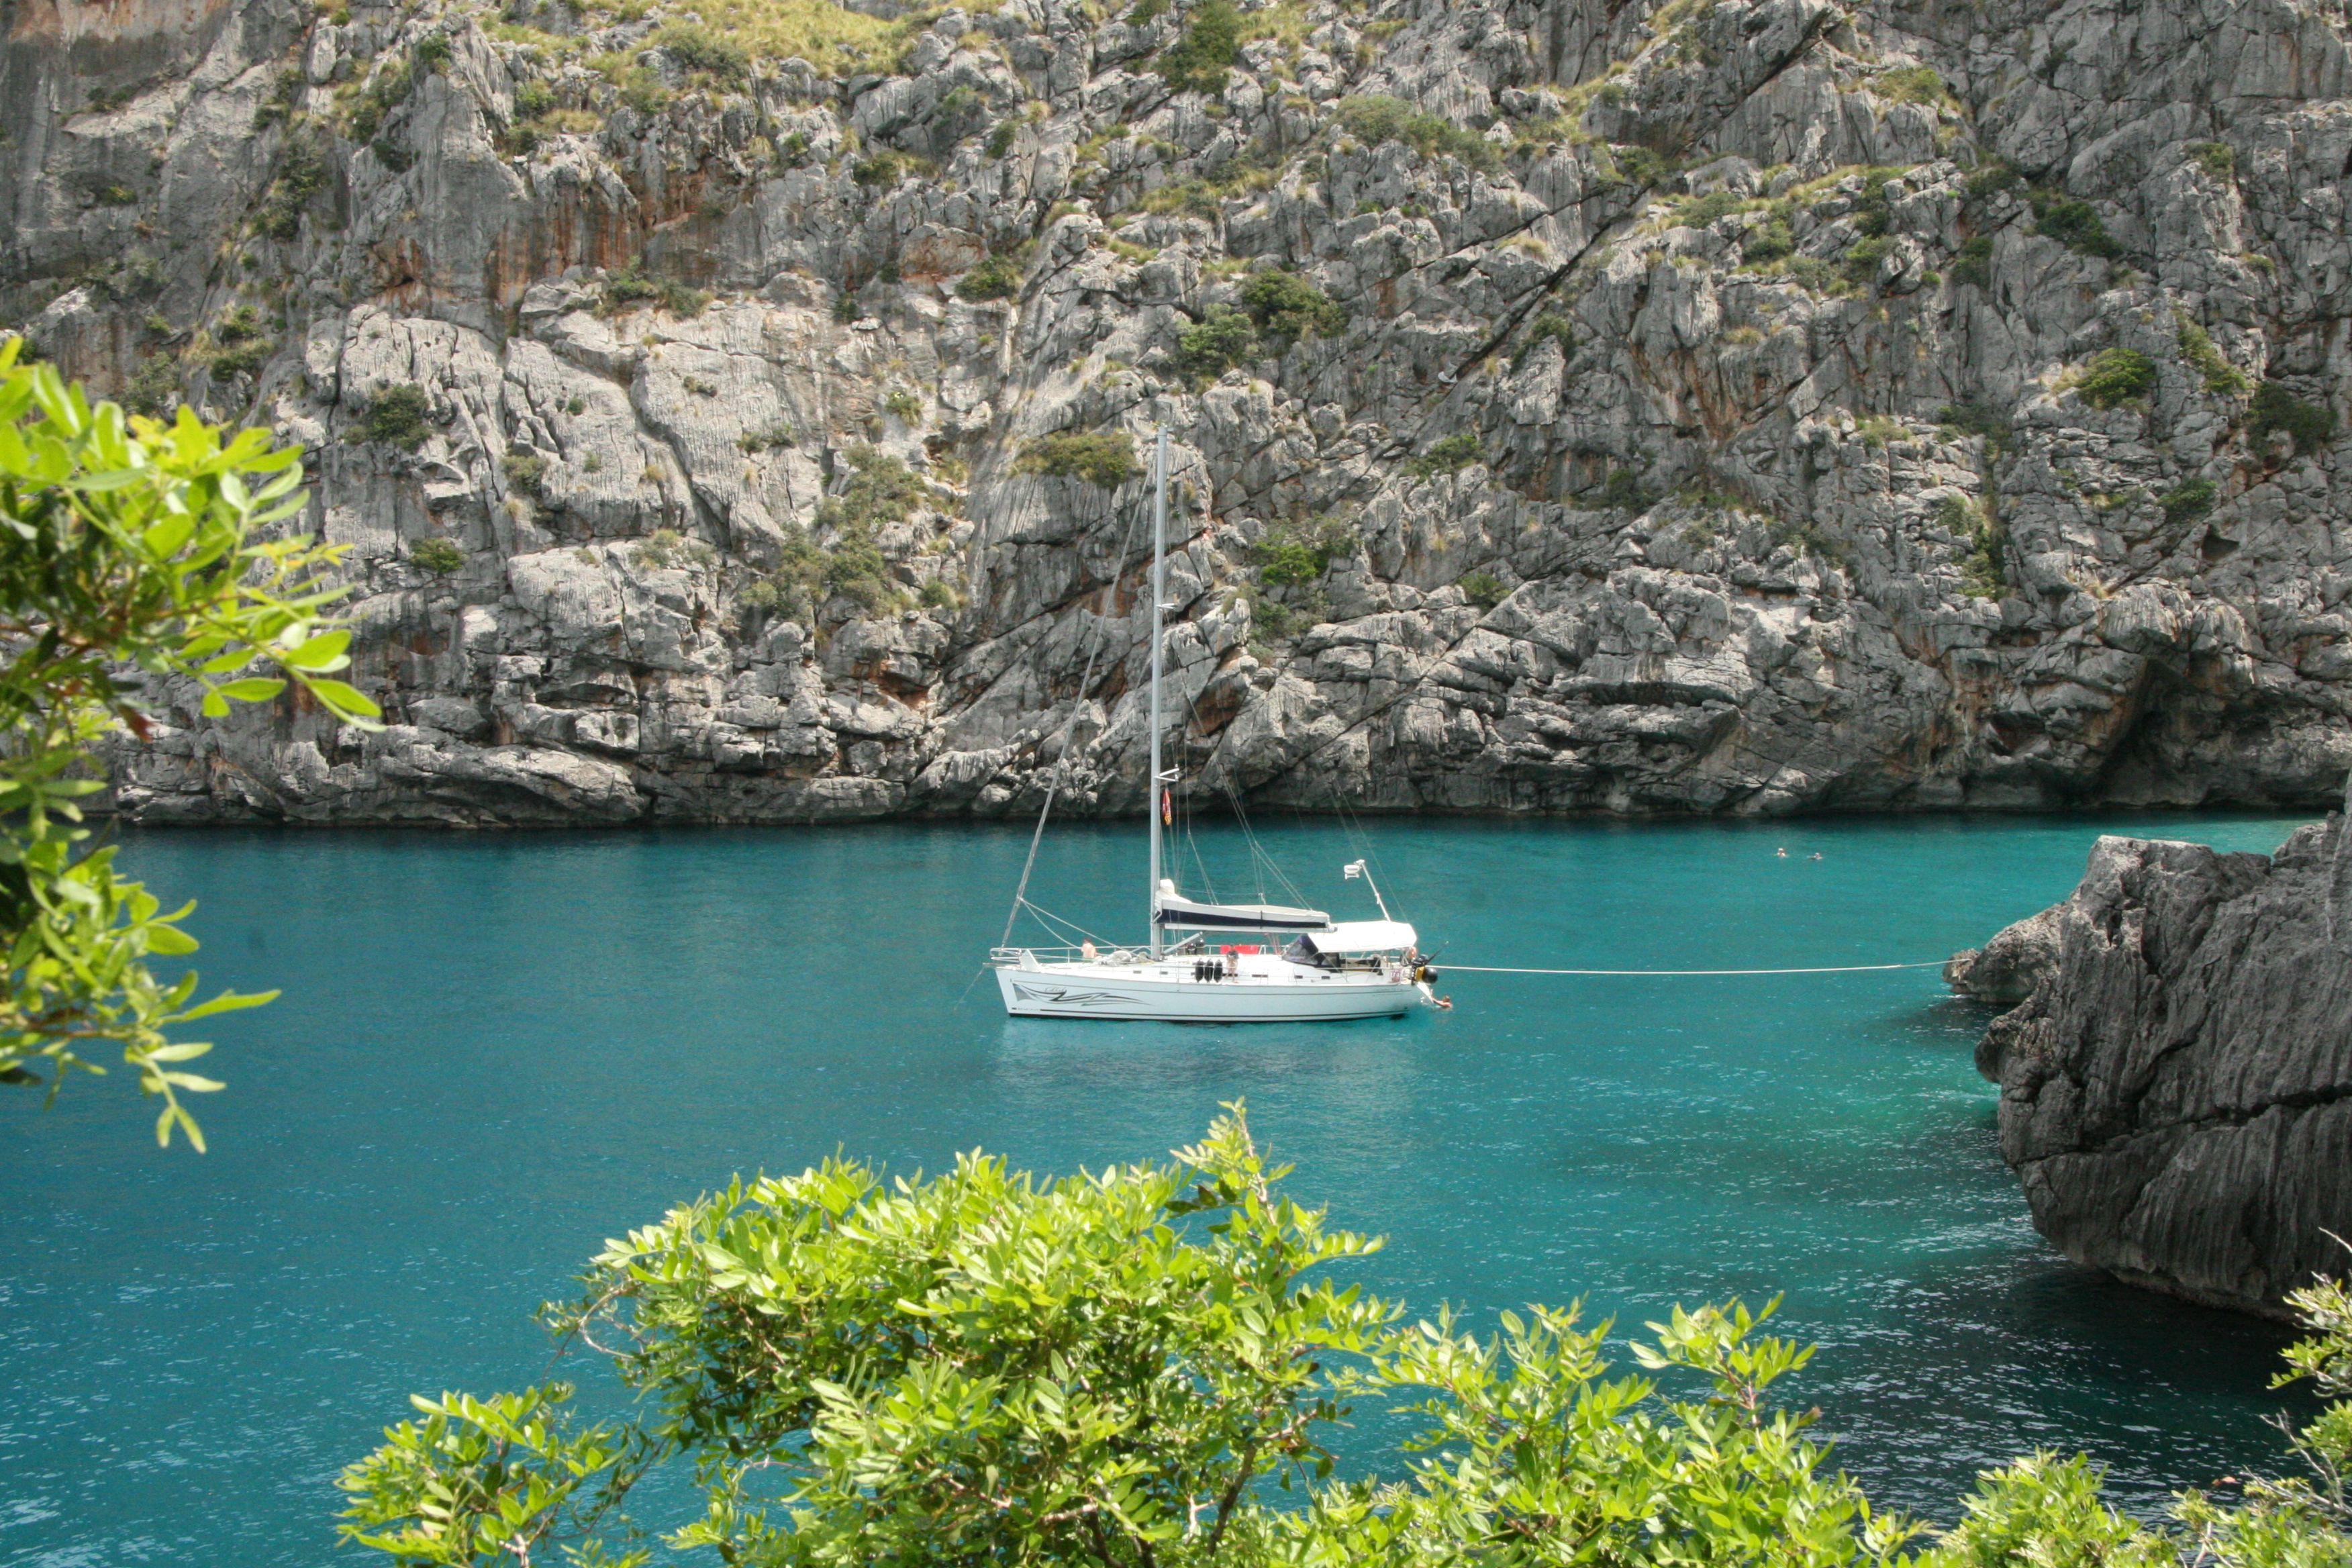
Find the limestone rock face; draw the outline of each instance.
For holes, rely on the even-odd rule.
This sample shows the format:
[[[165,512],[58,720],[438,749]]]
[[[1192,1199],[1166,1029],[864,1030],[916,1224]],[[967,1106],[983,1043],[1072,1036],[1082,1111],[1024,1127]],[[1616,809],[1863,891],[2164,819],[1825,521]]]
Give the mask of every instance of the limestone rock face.
[[[1969,950],[1954,955],[1945,965],[1944,977],[1953,988],[1983,1002],[2014,1005],[2025,1001],[2054,967],[2058,957],[2059,910],[2054,908],[2003,929],[1982,950]]]
[[[2352,56],[2338,13],[2275,0],[1976,3],[1259,0],[1223,80],[1175,90],[1160,71],[1206,0],[1104,8],[1037,0],[887,20],[895,6],[718,9],[759,26],[700,27],[670,9],[261,0],[26,1],[0,12],[0,318],[104,393],[268,426],[312,451],[312,528],[344,547],[359,683],[387,709],[383,732],[342,731],[294,700],[214,723],[170,691],[178,722],[116,755],[119,807],[145,820],[771,821],[1030,810],[1057,766],[1073,811],[1143,805],[1143,482],[1115,448],[1174,434],[1171,662],[1186,788],[1318,808],[1649,812],[2319,802],[2352,762],[2352,487],[2336,483],[2352,274],[2342,174],[2352,162]]]
[[[1985,954],[2039,952],[2042,973],[2028,1000],[1991,1024],[1979,1050],[1979,1066],[2000,1085],[2000,1151],[2022,1179],[2037,1227],[2076,1261],[2106,1268],[2126,1280],[2213,1305],[2284,1317],[2283,1294],[2352,1262],[2338,1237],[2352,1237],[2352,945],[2330,932],[2334,889],[2352,854],[2340,816],[2295,832],[2273,856],[2222,854],[2199,845],[2111,837],[2099,840],[2082,884],[2067,901],[1996,937]]]

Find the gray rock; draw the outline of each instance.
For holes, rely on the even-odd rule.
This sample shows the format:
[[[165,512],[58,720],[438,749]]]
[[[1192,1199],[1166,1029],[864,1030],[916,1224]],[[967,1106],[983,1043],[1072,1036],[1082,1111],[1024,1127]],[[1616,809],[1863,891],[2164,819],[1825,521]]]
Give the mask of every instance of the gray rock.
[[[2012,1005],[2025,1000],[2054,967],[2057,960],[2059,923],[2055,909],[2012,924],[2000,932],[1982,949],[1958,953],[1945,965],[1944,978],[1955,990],[1979,1001]]]
[[[440,697],[422,700],[412,706],[411,714],[417,724],[438,730],[456,739],[467,741],[479,739],[490,731],[490,722],[477,703],[466,699]]]
[[[2284,1293],[2346,1268],[2352,1209],[2352,952],[2328,931],[2345,818],[2334,816],[2294,834],[2274,856],[2219,853],[2201,845],[2102,837],[2081,885],[2067,901],[2000,934],[1966,974],[1969,984],[1996,951],[2006,955],[1997,983],[2038,967],[2031,996],[1989,1026],[1977,1058],[2000,1086],[2000,1152],[2022,1180],[2037,1228],[2074,1258],[2134,1283],[2212,1305],[2285,1318]]]
[[[355,738],[310,715],[205,719],[175,690],[167,737],[116,748],[114,804],[154,820],[786,820],[1027,811],[1081,712],[1061,799],[1081,814],[1143,806],[1139,487],[1033,471],[1032,445],[1059,432],[1177,436],[1176,672],[1186,789],[1316,808],[1776,814],[1800,810],[2321,803],[2352,760],[2352,497],[2326,416],[2351,363],[2343,203],[2352,58],[2339,28],[2310,9],[2172,0],[2122,16],[2083,0],[1923,16],[1889,0],[1738,0],[1683,12],[1308,0],[1299,47],[1253,42],[1221,98],[1169,93],[1147,60],[1178,33],[1054,0],[911,31],[898,69],[763,60],[745,83],[688,82],[657,49],[627,95],[585,61],[645,49],[661,22],[579,17],[537,46],[481,0],[354,9],[345,24],[288,0],[81,8],[72,29],[20,29],[0,64],[0,316],[100,391],[267,426],[314,449],[313,528],[346,549],[357,679],[409,725]],[[1185,332],[1278,268],[1329,297],[1318,332],[1268,330],[1223,374],[1187,356]],[[1347,99],[1395,96],[1467,132],[1452,151],[1349,134]],[[414,452],[362,439],[368,401],[399,384],[424,390],[432,420]],[[2319,412],[2300,435],[2256,428],[2249,395],[2265,379]],[[2153,381],[2112,395],[2081,378],[2107,349],[2145,355]],[[464,552],[446,578],[409,562],[427,536]]]

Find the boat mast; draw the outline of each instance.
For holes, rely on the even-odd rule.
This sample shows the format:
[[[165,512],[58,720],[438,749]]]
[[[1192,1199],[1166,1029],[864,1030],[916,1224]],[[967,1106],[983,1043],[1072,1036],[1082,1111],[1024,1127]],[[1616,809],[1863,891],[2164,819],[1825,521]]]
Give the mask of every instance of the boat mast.
[[[1150,638],[1149,780],[1147,805],[1150,820],[1149,891],[1147,909],[1150,955],[1157,960],[1163,952],[1162,928],[1158,917],[1161,866],[1161,794],[1169,786],[1161,769],[1161,726],[1162,629],[1168,455],[1167,433],[1163,424],[1157,429],[1154,468],[1153,549],[1150,615],[1147,623]]]

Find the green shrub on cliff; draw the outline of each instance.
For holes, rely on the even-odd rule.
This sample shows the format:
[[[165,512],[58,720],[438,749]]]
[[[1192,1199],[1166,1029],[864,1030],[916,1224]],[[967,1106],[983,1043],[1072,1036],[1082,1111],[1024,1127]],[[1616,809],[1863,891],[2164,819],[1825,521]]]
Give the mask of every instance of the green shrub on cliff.
[[[1012,298],[1020,292],[1022,282],[1021,271],[1006,257],[990,256],[966,273],[956,286],[957,296],[970,301],[980,302]]]
[[[881,529],[910,519],[927,493],[923,481],[903,461],[860,442],[845,453],[850,472],[841,493],[818,506],[816,530],[833,540],[829,548],[819,544],[806,530],[790,528],[780,549],[777,565],[762,582],[753,584],[741,600],[748,607],[795,616],[811,616],[830,599],[839,595],[868,612],[905,603],[903,595],[890,584],[889,564],[875,538]]]
[[[831,550],[820,546],[802,529],[787,528],[775,566],[766,577],[750,583],[738,595],[738,605],[746,609],[793,618],[812,618],[830,599],[845,599],[861,613],[904,606],[908,597],[890,582],[888,563],[865,529],[850,529]],[[928,584],[923,603],[934,603],[933,584]]]
[[[2175,310],[2177,342],[2183,358],[2197,373],[2208,391],[2220,396],[2243,393],[2252,386],[2251,379],[2231,363],[2213,342],[2205,329],[2184,310]]]
[[[446,576],[462,568],[466,560],[460,547],[446,537],[434,536],[416,541],[410,546],[408,553],[411,563],[419,568],[438,576]]]
[[[1875,282],[1882,263],[1892,248],[1892,242],[1883,236],[1861,238],[1847,248],[1839,262],[1840,274],[1851,288],[1866,289]]]
[[[93,841],[79,804],[104,787],[95,749],[112,735],[190,721],[183,701],[216,719],[236,703],[268,702],[296,681],[332,717],[372,726],[376,705],[332,675],[346,667],[349,634],[320,617],[343,592],[329,577],[341,551],[272,528],[302,510],[300,453],[252,428],[232,434],[183,408],[170,426],[87,398],[49,366],[18,364],[21,339],[5,337],[0,348],[0,602],[12,626],[36,629],[0,644],[0,940],[8,965],[0,994],[0,1084],[59,1089],[69,1071],[105,1072],[86,1052],[118,1047],[142,1090],[162,1099],[158,1142],[178,1130],[201,1150],[201,1134],[181,1097],[222,1087],[186,1069],[209,1046],[178,1037],[197,1019],[268,1001],[275,993],[196,1002],[194,971],[165,980],[148,968],[150,956],[177,959],[198,945],[156,896],[115,874],[113,845]]]
[[[1463,431],[1434,443],[1424,454],[1407,463],[1407,470],[1416,478],[1429,478],[1443,473],[1455,472],[1483,458],[1483,445],[1475,432]]]
[[[1507,587],[1493,572],[1479,570],[1465,574],[1455,583],[1469,603],[1481,610],[1491,610],[1509,595]]]
[[[364,442],[383,442],[414,453],[430,434],[428,396],[422,387],[409,383],[386,387],[372,399],[354,428],[353,438]]]
[[[279,173],[255,216],[257,232],[282,242],[297,237],[304,207],[313,196],[331,184],[332,172],[325,146],[312,136],[300,136],[289,142]]]
[[[1253,549],[1260,583],[1268,588],[1295,588],[1310,586],[1321,578],[1335,560],[1344,557],[1356,546],[1355,534],[1342,521],[1324,517],[1307,524],[1280,523],[1269,526],[1261,535]]]
[[[1748,232],[1742,245],[1742,264],[1750,267],[1763,267],[1793,256],[1795,246],[1792,229],[1787,216],[1775,214]]]
[[[2085,398],[2099,408],[2109,408],[2152,395],[2158,384],[2158,369],[2149,357],[2132,349],[2112,348],[2095,356],[2075,384]]]
[[[633,564],[652,570],[707,570],[718,564],[718,553],[709,543],[698,540],[690,540],[675,529],[659,528],[636,543],[630,553]]]
[[[1162,52],[1153,68],[1173,92],[1198,91],[1213,95],[1223,91],[1230,68],[1239,62],[1242,24],[1239,13],[1230,0],[1203,0],[1194,10],[1186,28],[1176,43]]]
[[[2037,232],[2081,252],[2102,258],[2113,258],[2123,255],[2123,247],[2105,232],[2103,221],[2089,202],[2053,190],[2037,187],[2029,190],[2028,200],[2035,216]]]
[[[850,530],[868,530],[908,520],[926,493],[923,484],[904,461],[861,442],[849,447],[845,455],[852,472],[840,495],[820,506],[818,519],[820,527]]]
[[[1598,493],[1597,500],[1601,507],[1638,512],[1645,510],[1659,500],[1662,492],[1648,480],[1643,468],[1619,466],[1609,472]]]
[[[2235,154],[2232,145],[2225,142],[2209,141],[2188,143],[2184,149],[2191,162],[2217,179],[2231,179],[2235,174]]]
[[[749,53],[740,45],[707,28],[691,24],[676,24],[664,28],[653,42],[685,71],[706,74],[723,85],[740,85],[750,75],[751,60]]]
[[[2006,555],[2008,537],[2005,526],[1992,512],[1988,500],[1973,500],[1956,494],[1947,496],[1940,504],[1935,521],[1958,540],[1958,563],[1960,570],[1963,592],[1975,598],[1998,600],[2007,596]]]
[[[1940,74],[1934,68],[1924,65],[1884,70],[1872,79],[1871,85],[1880,95],[1895,102],[1922,105],[1941,104],[1948,95]]]
[[[1442,116],[1417,110],[1408,103],[1391,96],[1375,94],[1345,99],[1338,105],[1337,117],[1343,131],[1369,147],[1396,141],[1411,146],[1425,158],[1449,156],[1476,167],[1490,167],[1499,160],[1496,146],[1480,134]]]
[[[1256,356],[1259,347],[1255,323],[1247,314],[1226,306],[1212,306],[1201,321],[1185,327],[1178,332],[1177,364],[1190,375],[1208,381]]]
[[[2211,510],[2218,499],[2217,488],[2210,480],[2196,479],[2179,486],[2158,498],[2158,505],[2168,524],[2181,526],[2201,518]]]
[[[687,67],[727,77],[737,54],[748,60],[804,59],[822,76],[839,77],[857,71],[904,69],[904,47],[940,16],[938,9],[915,9],[893,20],[828,0],[699,0],[692,9],[698,16],[703,36],[719,45],[717,52],[696,51],[698,62]],[[670,34],[686,30],[676,25],[656,40],[667,47]]]
[[[346,110],[346,131],[352,142],[370,142],[392,110],[405,100],[415,84],[416,73],[409,58],[397,58],[379,65],[366,86],[352,90]]]
[[[222,379],[256,374],[268,360],[277,344],[268,334],[258,312],[250,305],[241,305],[219,317],[193,346],[193,352],[215,377]]]
[[[1123,430],[1089,433],[1059,432],[1032,442],[1015,464],[1019,471],[1059,478],[1083,478],[1106,489],[1117,489],[1140,471],[1130,437]]]
[[[2336,424],[2334,413],[2327,407],[2298,400],[2280,383],[2265,382],[2256,390],[2251,406],[2250,434],[2259,442],[2276,430],[2289,433],[2299,454],[2307,455],[2322,447],[2332,435]]]
[[[1982,288],[1990,283],[1991,259],[1995,247],[1995,240],[1989,235],[1973,236],[1964,242],[1951,269],[1951,275],[1955,281]]]
[[[1519,366],[1547,341],[1557,341],[1564,362],[1572,362],[1575,354],[1576,342],[1573,321],[1569,317],[1547,310],[1538,315],[1514,361],[1514,369]]]
[[[1258,329],[1269,342],[1284,349],[1304,336],[1335,337],[1346,330],[1347,311],[1309,281],[1293,272],[1276,269],[1255,274],[1242,289],[1241,301]]]
[[[650,303],[681,320],[695,317],[710,302],[710,294],[673,279],[650,277],[635,265],[615,270],[607,278],[602,291],[602,310],[608,315],[623,313],[639,305]]]
[[[533,454],[514,453],[503,457],[500,461],[501,471],[510,489],[536,500],[544,500],[545,479],[550,465],[545,458]]]
[[[167,352],[156,352],[142,359],[125,387],[121,403],[129,412],[162,417],[179,403],[184,375],[179,361]]]

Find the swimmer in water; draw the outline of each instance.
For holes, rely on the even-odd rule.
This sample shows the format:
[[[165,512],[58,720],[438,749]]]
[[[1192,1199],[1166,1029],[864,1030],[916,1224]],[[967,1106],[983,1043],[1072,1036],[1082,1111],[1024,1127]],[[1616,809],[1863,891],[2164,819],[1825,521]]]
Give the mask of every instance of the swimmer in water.
[[[1788,858],[1788,852],[1784,847],[1776,848],[1776,857],[1782,858]]]
[[[1823,858],[1822,853],[1817,851],[1809,856],[1808,859],[1813,861],[1821,861]]]

